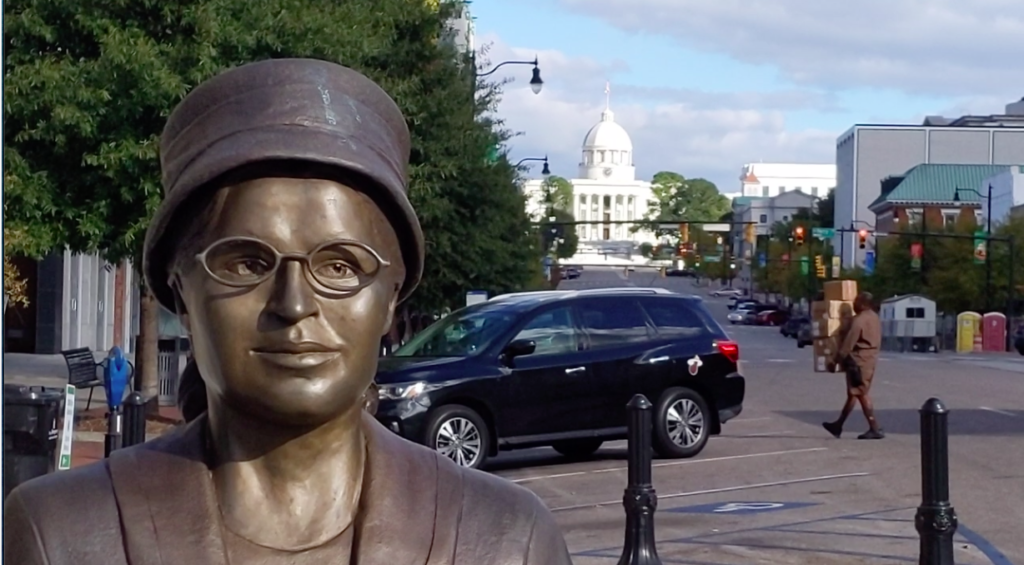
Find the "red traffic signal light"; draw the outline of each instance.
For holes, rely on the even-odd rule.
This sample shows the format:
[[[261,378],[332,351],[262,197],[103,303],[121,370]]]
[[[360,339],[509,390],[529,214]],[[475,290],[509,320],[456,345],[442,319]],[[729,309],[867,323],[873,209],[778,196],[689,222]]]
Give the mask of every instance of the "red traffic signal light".
[[[865,228],[858,231],[859,241],[859,249],[865,249],[866,247],[868,232]]]
[[[797,226],[794,231],[794,238],[798,246],[803,245],[804,241],[804,228],[801,226]]]

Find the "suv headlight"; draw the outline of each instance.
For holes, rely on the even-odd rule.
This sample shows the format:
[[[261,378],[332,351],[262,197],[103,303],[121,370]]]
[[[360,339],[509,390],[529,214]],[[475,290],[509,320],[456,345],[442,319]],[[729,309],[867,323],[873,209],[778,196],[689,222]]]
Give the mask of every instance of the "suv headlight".
[[[387,385],[379,386],[379,395],[381,399],[394,400],[399,400],[415,398],[430,389],[427,383],[423,382],[410,383],[395,385]]]

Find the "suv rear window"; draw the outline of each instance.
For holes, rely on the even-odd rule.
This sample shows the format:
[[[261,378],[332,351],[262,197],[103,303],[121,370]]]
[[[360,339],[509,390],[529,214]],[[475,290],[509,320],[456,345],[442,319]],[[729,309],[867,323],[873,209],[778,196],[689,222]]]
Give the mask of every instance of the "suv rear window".
[[[683,300],[672,300],[663,299],[659,300],[643,300],[643,306],[655,325],[659,335],[669,337],[693,337],[707,334],[710,330],[704,317]]]

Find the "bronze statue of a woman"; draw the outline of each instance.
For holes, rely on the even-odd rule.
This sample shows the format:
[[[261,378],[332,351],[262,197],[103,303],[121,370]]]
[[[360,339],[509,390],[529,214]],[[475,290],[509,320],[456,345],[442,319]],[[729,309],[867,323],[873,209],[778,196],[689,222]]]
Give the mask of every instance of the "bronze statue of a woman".
[[[231,564],[488,565],[569,565],[565,542],[549,511],[533,493],[492,475],[460,468],[431,450],[406,441],[382,427],[364,409],[364,395],[375,374],[381,336],[389,330],[396,306],[413,291],[422,273],[424,246],[420,225],[407,196],[408,128],[396,104],[373,82],[351,69],[318,60],[289,59],[258,62],[232,69],[195,88],[171,114],[160,141],[165,198],[146,235],[143,264],[147,282],[161,304],[177,312],[191,335],[195,360],[183,377],[186,426],[143,445],[116,451],[105,461],[30,481],[11,492],[4,509],[4,562],[21,565],[226,565]]]

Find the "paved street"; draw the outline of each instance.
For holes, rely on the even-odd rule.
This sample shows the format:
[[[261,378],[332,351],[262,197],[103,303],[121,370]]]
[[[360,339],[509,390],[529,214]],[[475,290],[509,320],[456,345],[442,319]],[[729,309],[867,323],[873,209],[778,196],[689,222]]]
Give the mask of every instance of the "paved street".
[[[745,413],[725,426],[724,435],[712,438],[706,450],[695,460],[655,461],[654,481],[660,498],[656,519],[659,551],[665,563],[711,564],[882,563],[917,562],[917,535],[913,523],[914,508],[920,503],[920,458],[917,408],[932,395],[941,398],[950,409],[951,497],[961,522],[957,539],[957,564],[1024,564],[1024,543],[1018,533],[1024,518],[1024,412],[1019,403],[1024,394],[1024,357],[991,357],[885,354],[873,389],[880,422],[889,438],[868,443],[854,438],[867,427],[859,413],[853,414],[843,439],[835,440],[821,429],[820,422],[834,418],[844,398],[841,376],[812,373],[810,349],[799,349],[774,328],[731,326],[727,329],[741,345],[742,370],[749,380]],[[496,463],[496,472],[536,491],[556,513],[578,564],[613,564],[621,551],[624,521],[621,498],[626,479],[624,443],[604,447],[596,460],[568,464],[546,448],[505,454]],[[563,283],[562,288],[658,285],[682,292],[695,292],[690,279],[656,277],[652,272],[634,271],[627,280],[621,271],[587,268],[580,279]],[[718,319],[725,321],[726,300],[706,299]]]

